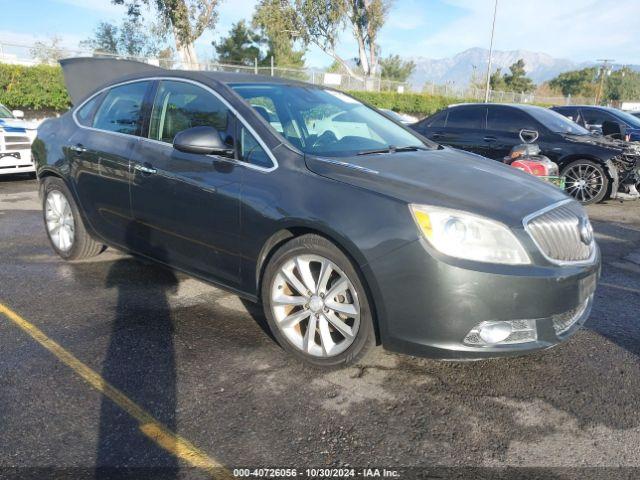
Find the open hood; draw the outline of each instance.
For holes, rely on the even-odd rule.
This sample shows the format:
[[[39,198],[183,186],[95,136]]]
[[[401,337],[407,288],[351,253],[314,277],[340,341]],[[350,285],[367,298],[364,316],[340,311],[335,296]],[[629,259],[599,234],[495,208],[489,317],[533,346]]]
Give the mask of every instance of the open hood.
[[[148,73],[152,74],[165,71],[162,68],[135,61],[110,58],[90,57],[79,57],[60,60],[64,75],[66,86],[73,105],[77,105],[90,94],[126,76],[135,74]]]

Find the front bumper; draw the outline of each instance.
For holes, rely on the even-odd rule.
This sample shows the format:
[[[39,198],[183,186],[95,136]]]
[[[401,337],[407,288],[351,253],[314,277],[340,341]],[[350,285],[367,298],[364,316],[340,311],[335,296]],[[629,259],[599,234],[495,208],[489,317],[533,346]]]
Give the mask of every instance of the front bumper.
[[[0,175],[27,172],[35,172],[35,167],[32,161],[31,151],[27,149],[23,150],[8,150],[6,151],[0,150]]]
[[[554,266],[515,266],[480,264],[472,262],[438,258],[430,254],[423,240],[418,240],[366,265],[366,275],[375,278],[372,288],[381,340],[385,349],[409,354],[444,359],[477,359],[521,354],[551,347],[565,341],[585,322],[589,315],[595,286],[600,273],[600,254],[597,250],[594,262],[586,265]],[[485,346],[473,346],[463,342],[471,330],[481,322],[535,320],[538,339],[525,343]],[[557,334],[558,324],[572,311],[576,313],[562,333]]]

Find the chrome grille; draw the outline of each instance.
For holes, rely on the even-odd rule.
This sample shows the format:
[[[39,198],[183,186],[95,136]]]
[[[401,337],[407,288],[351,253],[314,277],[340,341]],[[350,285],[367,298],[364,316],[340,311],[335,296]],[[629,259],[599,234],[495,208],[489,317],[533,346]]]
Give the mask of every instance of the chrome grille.
[[[575,262],[581,262],[589,259],[595,248],[595,243],[593,239],[587,244],[582,240],[581,227],[586,226],[589,230],[591,228],[588,218],[582,210],[581,206],[576,203],[566,203],[534,215],[525,221],[525,227],[545,257],[554,263]]]

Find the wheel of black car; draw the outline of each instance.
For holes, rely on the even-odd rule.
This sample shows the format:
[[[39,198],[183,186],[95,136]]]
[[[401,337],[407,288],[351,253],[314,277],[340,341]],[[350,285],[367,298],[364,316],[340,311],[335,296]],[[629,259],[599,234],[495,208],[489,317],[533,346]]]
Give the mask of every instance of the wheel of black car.
[[[55,177],[45,178],[43,189],[43,212],[45,227],[48,237],[55,252],[66,260],[75,260],[87,258],[97,255],[107,247],[92,239],[88,234],[83,224],[82,220],[72,196],[63,180]]]
[[[298,358],[315,366],[326,367],[344,366],[356,362],[375,342],[372,316],[367,295],[355,267],[340,249],[322,236],[308,234],[291,240],[285,244],[274,254],[265,271],[261,290],[265,314],[274,336],[283,348]]]
[[[565,188],[566,192],[582,203],[587,204],[597,203],[603,200],[607,194],[609,186],[609,179],[606,174],[603,166],[590,160],[578,160],[569,164],[563,169],[562,174],[565,178]]]

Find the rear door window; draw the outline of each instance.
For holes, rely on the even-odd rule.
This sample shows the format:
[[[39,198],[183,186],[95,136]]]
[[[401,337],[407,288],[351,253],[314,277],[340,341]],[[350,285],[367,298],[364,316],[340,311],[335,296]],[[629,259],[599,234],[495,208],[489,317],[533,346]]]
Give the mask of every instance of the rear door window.
[[[142,127],[142,107],[150,82],[146,81],[127,84],[111,88],[106,94],[102,103],[98,109],[94,117],[92,127],[99,129],[114,132],[132,135],[140,135]]]
[[[103,97],[103,93],[95,96],[84,104],[76,113],[76,118],[81,125],[89,127],[93,124],[92,123],[93,117],[97,106],[100,102]]]
[[[478,129],[484,128],[485,117],[487,108],[479,106],[474,106],[472,107],[457,107],[450,109],[448,115],[446,123],[446,128]]]
[[[496,107],[489,107],[487,117],[487,130],[500,131],[515,133],[523,129],[536,130],[538,129],[535,121],[527,114],[515,108]]]

